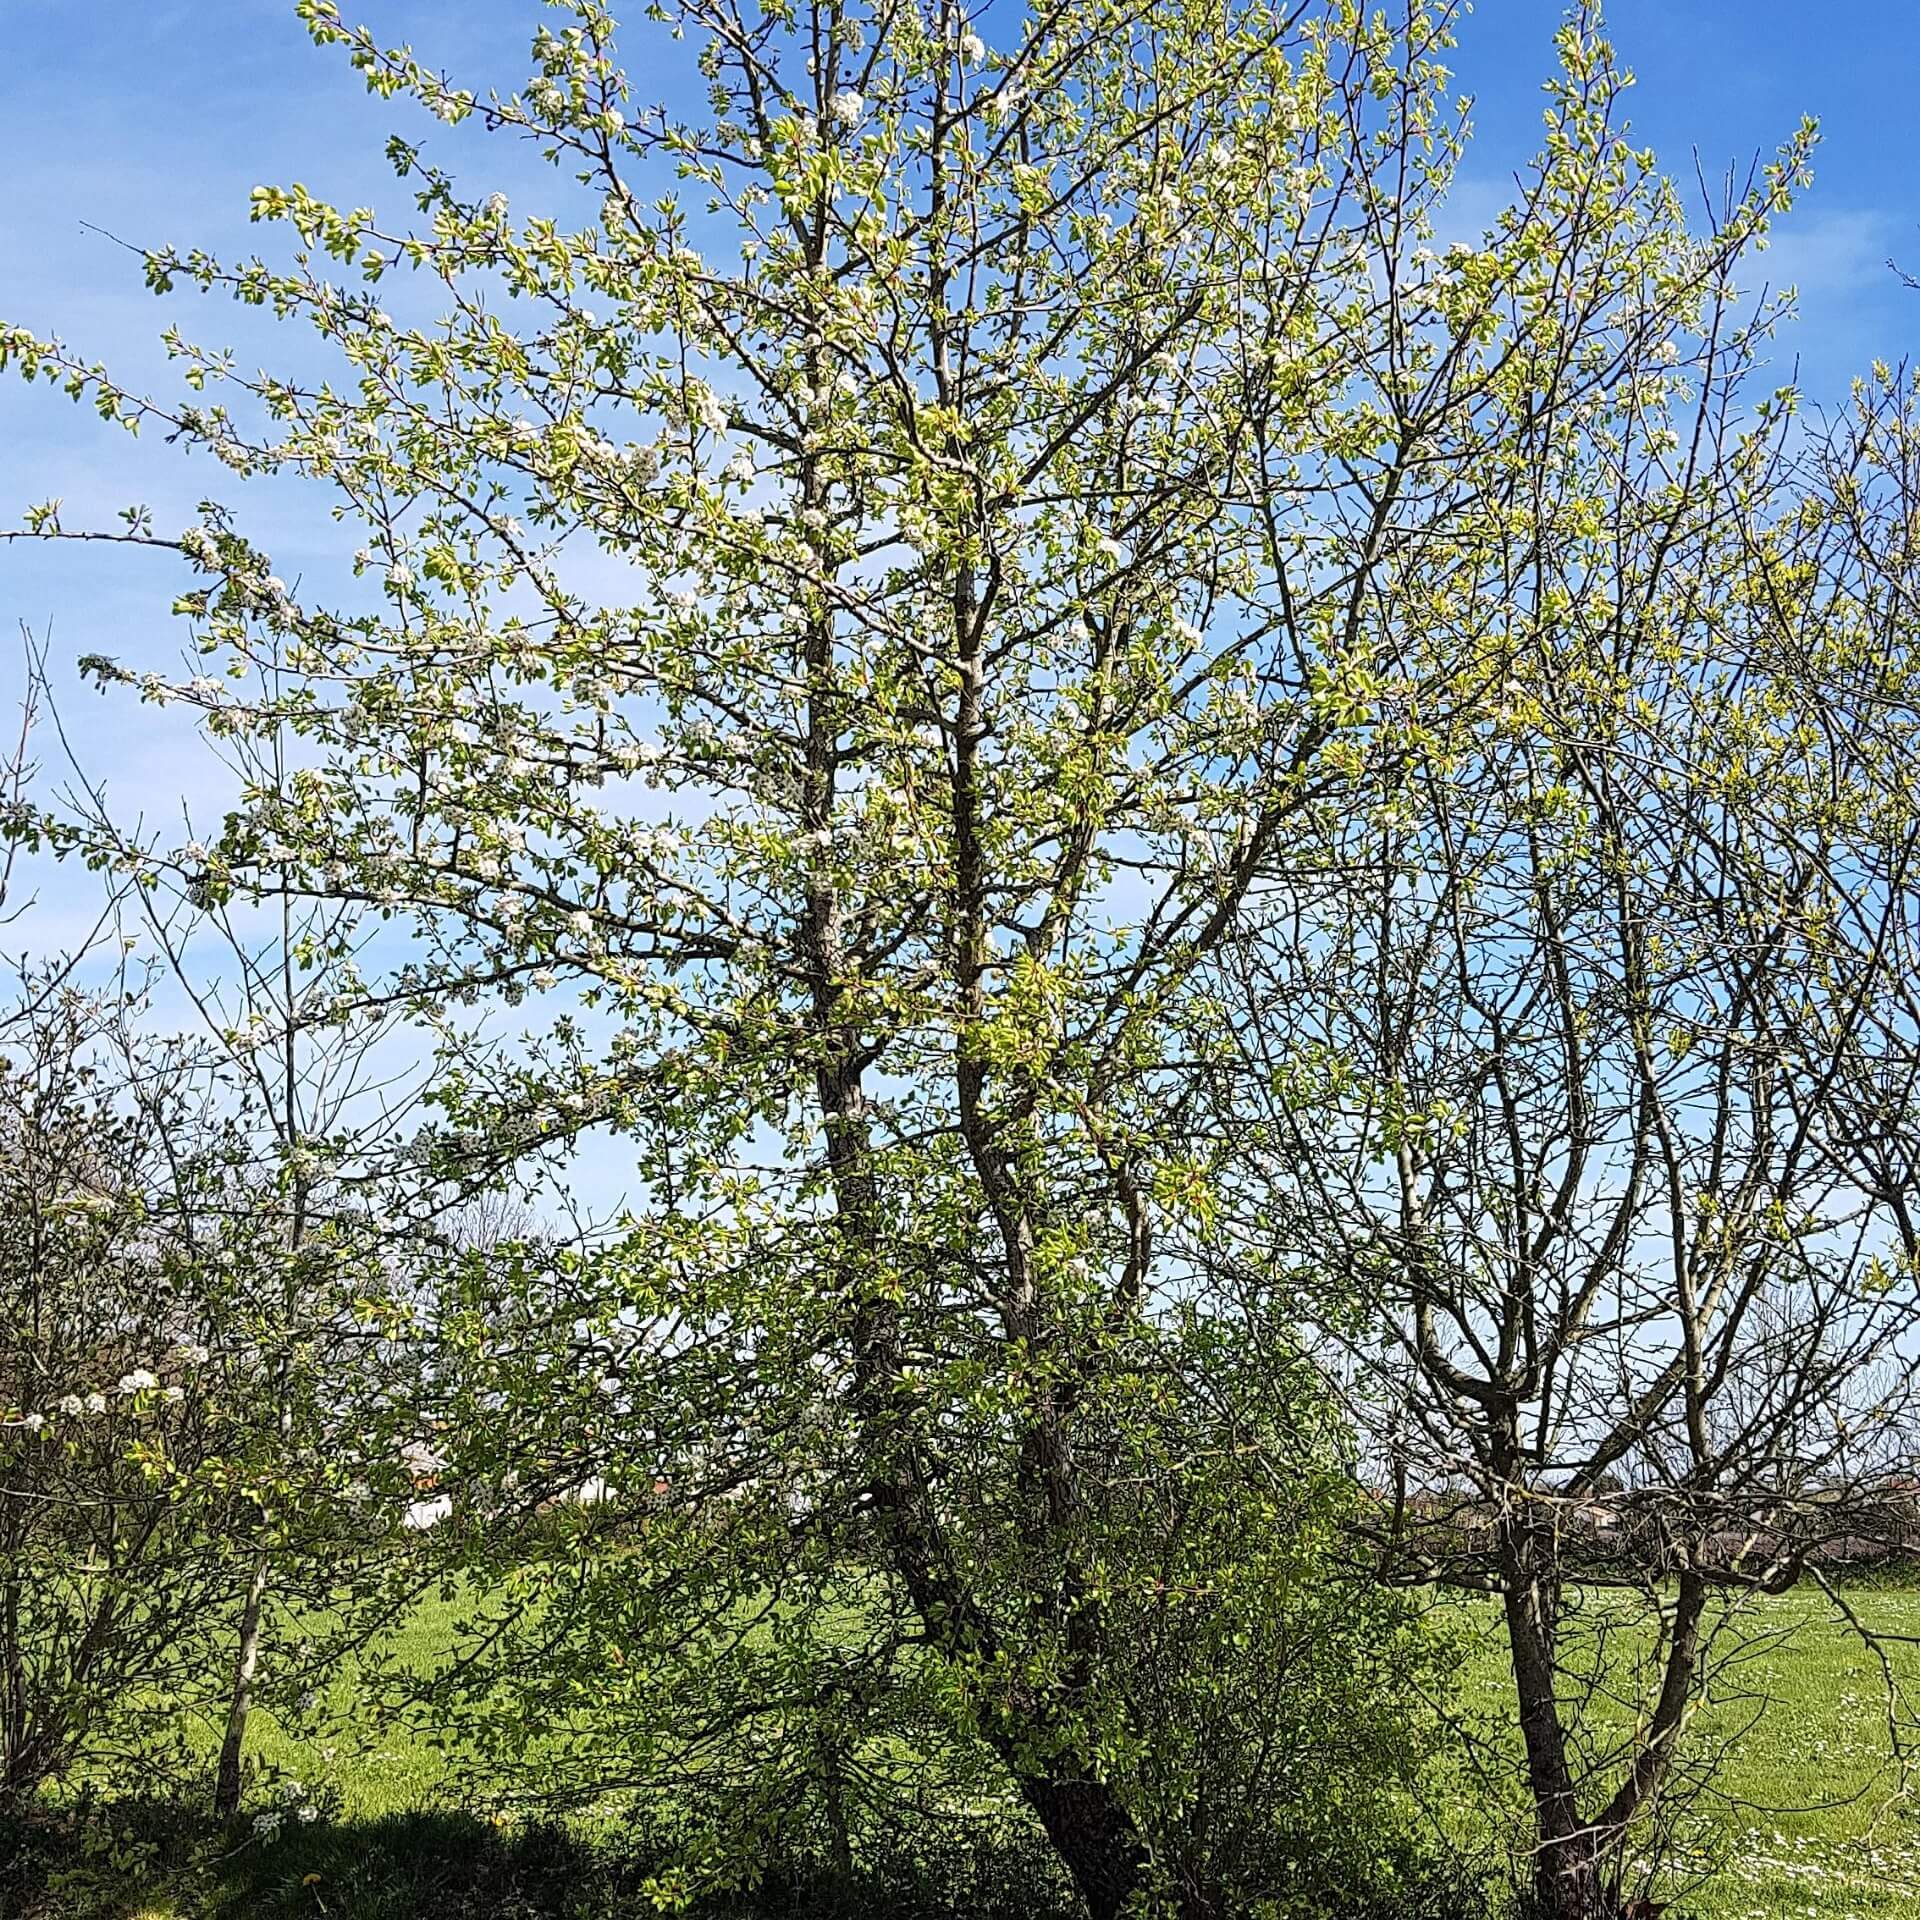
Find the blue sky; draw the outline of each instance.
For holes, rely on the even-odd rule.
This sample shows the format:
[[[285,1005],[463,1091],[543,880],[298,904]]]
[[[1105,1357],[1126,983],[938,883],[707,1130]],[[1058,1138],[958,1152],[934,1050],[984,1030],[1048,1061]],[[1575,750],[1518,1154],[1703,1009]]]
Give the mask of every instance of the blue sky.
[[[424,121],[403,103],[374,101],[338,55],[315,50],[283,0],[5,0],[0,35],[0,320],[53,332],[132,378],[167,383],[156,336],[170,320],[203,339],[232,341],[244,360],[286,366],[292,342],[259,317],[185,295],[160,303],[142,289],[136,260],[86,223],[133,241],[245,252],[263,238],[245,219],[253,184],[301,180],[335,201],[402,207],[380,149],[395,129],[458,162],[471,185],[552,197],[559,183],[524,150]],[[1834,394],[1875,354],[1896,359],[1920,333],[1920,296],[1900,288],[1887,256],[1920,271],[1920,181],[1907,128],[1920,68],[1920,11],[1911,0],[1616,0],[1608,17],[1621,58],[1640,77],[1632,108],[1637,137],[1687,179],[1698,161],[1711,180],[1776,144],[1808,112],[1824,123],[1815,185],[1777,240],[1771,270],[1801,287],[1804,317],[1787,344],[1813,394]],[[180,628],[165,614],[181,572],[166,556],[0,547],[0,697],[10,705],[19,679],[9,640],[23,621],[50,640],[69,737],[121,808],[177,817],[183,797],[207,805],[219,792],[200,748],[164,715],[76,688],[69,663],[96,650],[148,667],[176,660]],[[49,392],[0,384],[0,524],[14,524],[27,502],[62,495],[69,524],[101,523],[129,500],[152,504],[161,526],[185,525],[203,488],[234,501],[237,483],[151,439],[134,445]],[[1476,95],[1478,136],[1464,171],[1472,204],[1485,208],[1535,144],[1558,7],[1550,0],[1478,0],[1454,58],[1459,87]],[[476,86],[514,87],[540,7],[532,0],[366,0],[354,13]],[[339,568],[342,538],[294,489],[245,503],[284,576],[321,580]],[[85,883],[52,876],[30,921],[0,931],[0,946],[56,948],[90,915]],[[646,68],[665,43],[637,23],[627,53],[643,97],[673,92],[675,74]]]
[[[524,149],[426,123],[403,104],[374,101],[337,55],[312,49],[287,0],[5,0],[0,30],[0,319],[60,332],[74,347],[165,383],[156,336],[169,319],[284,366],[291,343],[258,317],[186,296],[159,303],[142,289],[134,259],[86,222],[141,244],[164,241],[238,252],[262,239],[246,222],[247,194],[256,182],[301,180],[341,202],[396,203],[380,147],[396,128],[465,163],[476,183],[552,193],[557,183]],[[1777,241],[1772,270],[1800,283],[1805,317],[1790,340],[1810,389],[1833,393],[1875,353],[1896,358],[1920,329],[1920,295],[1905,292],[1884,264],[1890,254],[1920,270],[1920,183],[1906,130],[1920,65],[1920,10],[1909,0],[1810,5],[1794,0],[1616,0],[1609,17],[1623,59],[1640,77],[1632,111],[1637,132],[1675,173],[1691,176],[1696,152],[1711,178],[1771,147],[1808,111],[1824,122],[1816,184]],[[24,503],[59,493],[72,525],[138,497],[178,525],[210,478],[157,443],[133,447],[48,393],[0,385],[0,524],[14,524]],[[7,640],[22,619],[53,632],[57,659],[93,650],[170,659],[176,641],[163,611],[174,573],[165,559],[14,550],[0,556],[0,692],[14,685]],[[1460,86],[1476,94],[1479,135],[1465,171],[1472,204],[1486,207],[1535,142],[1557,8],[1552,0],[1478,0],[1455,56]],[[469,82],[515,84],[538,7],[534,0],[363,0],[360,14]],[[164,726],[124,723],[96,702],[70,709],[124,784],[139,775],[164,799],[177,751]],[[328,525],[284,493],[255,506],[283,573],[328,567]],[[673,76],[645,69],[665,43],[637,24],[627,47],[645,95],[671,91]]]
[[[244,249],[262,236],[246,222],[247,192],[258,181],[301,179],[340,201],[396,202],[380,147],[393,129],[422,137],[422,121],[402,104],[373,101],[338,56],[313,50],[286,0],[10,0],[0,28],[0,318],[51,331],[120,367],[164,377],[155,338],[169,319],[284,361],[287,343],[253,316],[145,294],[133,259],[86,222],[133,240]],[[1793,336],[1809,386],[1831,392],[1876,352],[1895,357],[1920,329],[1920,296],[1902,290],[1884,264],[1890,253],[1920,270],[1920,181],[1907,128],[1920,65],[1920,11],[1907,0],[1810,5],[1792,0],[1616,0],[1608,16],[1623,59],[1639,75],[1633,121],[1670,169],[1690,176],[1696,152],[1711,177],[1771,146],[1807,111],[1824,122],[1816,184],[1775,245],[1774,270],[1801,284],[1805,317]],[[0,519],[11,524],[21,503],[59,492],[73,521],[133,497],[190,508],[204,475],[154,444],[132,449],[85,414],[13,384],[0,389]],[[1478,137],[1466,170],[1476,203],[1491,197],[1535,142],[1557,8],[1550,0],[1478,0],[1454,57],[1462,87],[1475,93]],[[161,563],[15,552],[0,559],[0,624],[54,622],[58,656],[149,634],[170,649],[169,623],[151,621]],[[365,0],[360,14],[472,81],[515,84],[531,24],[546,13],[531,0]],[[549,176],[524,152],[461,130],[430,128],[432,150],[465,158],[487,184],[515,188]],[[628,43],[638,73],[661,46],[660,35],[636,27]],[[285,531],[301,549],[327,530],[293,509]],[[642,79],[648,95],[673,84],[658,72]]]

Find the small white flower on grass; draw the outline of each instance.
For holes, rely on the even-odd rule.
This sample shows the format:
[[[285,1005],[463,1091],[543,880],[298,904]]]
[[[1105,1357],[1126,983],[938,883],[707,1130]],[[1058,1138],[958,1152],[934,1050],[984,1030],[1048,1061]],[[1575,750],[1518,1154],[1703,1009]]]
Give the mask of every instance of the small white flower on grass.
[[[46,1425],[45,1416],[36,1410],[24,1416],[24,1424],[29,1432],[38,1432]]]
[[[264,1841],[272,1841],[278,1837],[283,1823],[283,1813],[275,1808],[255,1815],[252,1822],[252,1830],[256,1837]]]
[[[210,1356],[210,1351],[206,1346],[193,1342],[181,1342],[175,1351],[184,1364],[197,1366],[206,1364]]]
[[[58,1404],[59,1411],[64,1415],[70,1417],[78,1417],[85,1411],[85,1404],[80,1396],[70,1392],[62,1398]]]
[[[130,1371],[122,1376],[118,1384],[118,1391],[123,1394],[133,1394],[154,1389],[159,1383],[156,1375],[143,1367]]]
[[[103,1393],[96,1391],[88,1394],[84,1401],[84,1410],[91,1415],[105,1414],[108,1407],[107,1397]]]
[[[171,1405],[177,1405],[185,1399],[185,1389],[177,1384],[166,1387],[161,1396],[164,1402]]]

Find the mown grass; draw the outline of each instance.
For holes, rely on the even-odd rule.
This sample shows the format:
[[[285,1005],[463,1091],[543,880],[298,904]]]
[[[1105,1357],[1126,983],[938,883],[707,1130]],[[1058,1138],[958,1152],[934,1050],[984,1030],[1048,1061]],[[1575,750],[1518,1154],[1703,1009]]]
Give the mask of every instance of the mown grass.
[[[316,1920],[399,1920],[414,1913],[458,1920],[527,1920],[651,1912],[643,1862],[621,1852],[623,1835],[589,1818],[561,1826],[506,1820],[459,1805],[449,1758],[419,1731],[366,1725],[349,1672],[334,1680],[316,1733],[295,1733],[260,1714],[250,1741],[261,1805],[293,1779],[329,1808],[329,1817],[258,1840],[245,1825],[223,1835],[163,1807],[125,1808],[91,1835],[74,1831],[58,1841],[37,1887],[0,1893],[0,1920],[227,1920],[244,1915],[314,1915]],[[1893,1759],[1882,1666],[1815,1593],[1762,1601],[1740,1635],[1748,1650],[1721,1674],[1722,1702],[1702,1716],[1695,1743],[1719,1750],[1712,1777],[1675,1839],[1700,1876],[1674,1910],[1704,1920],[1884,1920],[1920,1914],[1920,1798],[1910,1802]],[[1500,1649],[1491,1616],[1471,1617],[1475,1649],[1461,1670],[1460,1707],[1496,1747],[1514,1738]],[[798,1884],[766,1891],[754,1905],[710,1909],[761,1915],[909,1910],[913,1891],[897,1873],[852,1897]],[[1855,1592],[1852,1604],[1882,1634],[1898,1678],[1920,1688],[1920,1592]],[[395,1624],[390,1650],[425,1669],[453,1644],[458,1607],[435,1599]],[[1464,1778],[1442,1820],[1457,1834],[1484,1843],[1501,1825]],[[971,1896],[971,1910],[984,1916],[993,1900],[987,1891]]]

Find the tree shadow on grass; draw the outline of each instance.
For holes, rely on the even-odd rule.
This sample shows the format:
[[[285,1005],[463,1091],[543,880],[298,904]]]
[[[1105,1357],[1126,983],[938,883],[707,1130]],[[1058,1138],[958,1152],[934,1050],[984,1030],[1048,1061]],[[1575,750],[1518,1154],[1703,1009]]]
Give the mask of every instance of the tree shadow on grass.
[[[625,1920],[662,1911],[647,1885],[662,1856],[639,1839],[587,1838],[557,1824],[527,1823],[500,1828],[472,1814],[425,1810],[358,1821],[289,1822],[271,1839],[258,1838],[246,1822],[227,1827],[166,1801],[120,1801],[56,1819],[0,1829],[0,1920]],[[1030,1858],[967,1849],[952,1859],[903,1858],[874,1863],[847,1882],[816,1861],[768,1862],[751,1891],[704,1898],[688,1911],[697,1920],[988,1920],[1074,1920],[1077,1908]]]

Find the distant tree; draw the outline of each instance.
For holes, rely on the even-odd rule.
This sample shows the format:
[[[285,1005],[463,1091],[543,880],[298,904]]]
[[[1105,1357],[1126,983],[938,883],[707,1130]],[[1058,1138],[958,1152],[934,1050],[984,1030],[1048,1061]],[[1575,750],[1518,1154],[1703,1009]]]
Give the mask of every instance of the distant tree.
[[[206,1762],[185,1737],[196,1717],[225,1728],[217,1766],[219,1812],[238,1808],[242,1746],[271,1608],[346,1607],[388,1572],[378,1544],[399,1526],[403,1468],[367,1446],[394,1380],[385,1349],[395,1327],[395,1256],[365,1188],[347,1192],[314,1136],[305,1166],[252,1105],[226,1051],[165,1034],[153,1012],[154,969],[124,959],[84,988],[31,975],[0,1040],[0,1459],[0,1667],[4,1667],[4,1792],[15,1803],[81,1763],[93,1778],[197,1773]],[[287,1698],[325,1677],[311,1662],[288,1674]]]
[[[224,1481],[220,1400],[209,1384],[211,1325],[181,1222],[217,1190],[227,1170],[222,1129],[201,1107],[193,1085],[134,1058],[115,987],[99,995],[33,981],[9,1024],[0,1063],[0,1796],[11,1809],[83,1757],[96,1767],[159,1764],[178,1737],[180,1703],[205,1697],[204,1630],[223,1608],[232,1555],[225,1542],[235,1503]]]

